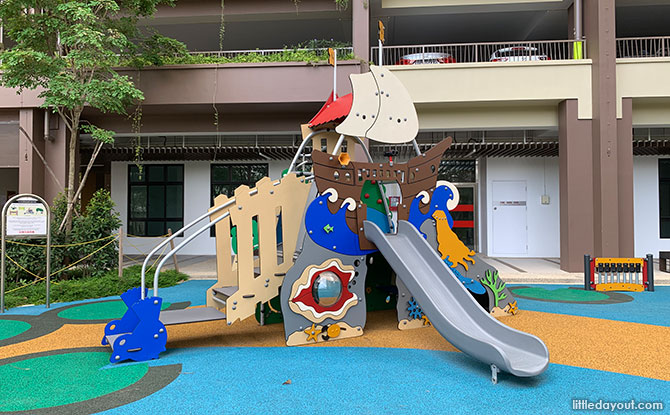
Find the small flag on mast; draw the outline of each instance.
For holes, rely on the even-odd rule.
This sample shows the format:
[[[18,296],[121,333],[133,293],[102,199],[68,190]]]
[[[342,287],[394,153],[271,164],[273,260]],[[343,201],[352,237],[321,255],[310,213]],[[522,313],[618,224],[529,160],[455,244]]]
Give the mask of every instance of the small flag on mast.
[[[331,65],[335,66],[336,62],[336,53],[334,49],[332,48],[328,48],[328,52],[329,56],[328,63]]]
[[[328,48],[328,55],[329,53],[328,63],[333,66],[333,98],[332,96],[333,101],[337,101],[337,51],[333,48]]]
[[[379,20],[378,23],[379,30],[378,35],[378,65],[381,66],[383,65],[383,52],[382,52],[384,41],[385,43],[385,28],[381,20]]]

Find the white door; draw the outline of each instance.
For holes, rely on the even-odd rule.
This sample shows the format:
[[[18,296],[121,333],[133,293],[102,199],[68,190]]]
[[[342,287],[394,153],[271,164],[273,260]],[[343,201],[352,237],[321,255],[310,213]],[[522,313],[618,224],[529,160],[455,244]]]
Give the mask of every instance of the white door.
[[[492,237],[493,245],[492,247],[493,255],[526,255],[528,250],[527,243],[527,217],[526,194],[526,181],[492,181],[492,200],[493,204],[492,221]]]

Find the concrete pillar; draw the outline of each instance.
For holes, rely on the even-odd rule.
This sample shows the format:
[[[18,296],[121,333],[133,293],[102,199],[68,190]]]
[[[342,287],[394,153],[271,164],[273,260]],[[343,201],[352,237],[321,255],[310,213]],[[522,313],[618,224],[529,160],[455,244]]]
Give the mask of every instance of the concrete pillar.
[[[623,111],[622,118],[617,120],[618,176],[617,175],[618,185],[619,235],[619,255],[622,257],[634,257],[634,204],[633,200],[634,196],[633,173],[633,147],[632,142],[633,138],[632,115],[632,99],[625,97],[622,101]]]
[[[366,63],[370,61],[370,41],[369,37],[370,29],[369,30],[370,18],[369,8],[370,0],[351,0],[352,16],[352,42],[354,55]],[[366,67],[364,70],[367,71],[367,66],[368,65],[362,65]]]
[[[619,144],[616,111],[616,49],[615,0],[585,0],[584,5],[584,30],[587,42],[587,56],[593,61],[592,70],[592,88],[593,114],[592,133],[594,224],[594,246],[593,255],[601,257],[616,257],[621,255],[620,244],[623,238],[622,229],[632,229],[633,216],[626,211],[620,211],[619,199],[629,193],[625,183],[619,183],[619,178],[628,175],[632,177],[632,158],[630,163],[626,162],[620,165],[620,151],[628,152],[619,148]],[[632,195],[632,181],[630,191]]]
[[[67,153],[68,132],[64,122],[60,118],[57,114],[49,114],[49,137],[45,144],[46,153],[45,157],[49,165],[62,185],[65,186],[67,182],[67,169],[68,151]],[[45,172],[45,200],[51,203],[63,189],[48,172]]]
[[[43,163],[31,144],[31,140],[43,155],[44,153],[43,114],[41,110],[30,108],[19,111],[19,148],[19,193],[32,193],[40,196],[44,196],[44,167]],[[25,132],[21,132],[21,127]]]
[[[578,120],[578,100],[566,100],[559,103],[559,176],[560,222],[560,255],[561,269],[570,272],[580,272],[583,268],[583,255],[593,253],[594,237],[594,217],[592,153],[592,120]]]
[[[568,16],[567,39],[574,39],[575,37],[575,19],[574,21],[575,16],[574,3],[567,8]]]

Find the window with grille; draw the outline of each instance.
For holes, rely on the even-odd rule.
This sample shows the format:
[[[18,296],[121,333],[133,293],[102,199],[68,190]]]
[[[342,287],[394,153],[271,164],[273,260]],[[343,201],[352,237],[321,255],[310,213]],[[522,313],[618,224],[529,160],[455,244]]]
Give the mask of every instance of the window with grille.
[[[159,236],[167,234],[169,228],[174,232],[183,227],[184,205],[183,201],[184,179],[184,166],[177,164],[168,165],[145,165],[140,168],[135,165],[130,165],[128,171],[129,176],[128,197],[128,233],[137,236]]]
[[[241,185],[246,185],[250,187],[254,187],[256,182],[262,178],[269,175],[269,171],[268,164],[211,164],[211,201],[212,205],[215,197],[222,194],[233,198],[235,189]],[[214,236],[214,229],[212,227],[211,236]]]
[[[670,238],[670,159],[659,159],[659,195],[660,227],[660,238]]]

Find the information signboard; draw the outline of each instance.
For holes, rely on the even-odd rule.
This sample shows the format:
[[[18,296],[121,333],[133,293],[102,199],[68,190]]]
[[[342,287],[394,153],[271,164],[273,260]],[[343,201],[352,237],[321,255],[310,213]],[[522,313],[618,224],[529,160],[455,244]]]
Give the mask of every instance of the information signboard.
[[[46,308],[50,307],[51,248],[50,221],[50,209],[45,200],[39,196],[32,194],[21,194],[10,197],[2,208],[0,215],[0,313],[5,313],[5,304],[4,300],[5,288],[6,260],[8,256],[6,248],[7,239],[28,238],[46,238]]]
[[[47,209],[42,203],[36,200],[29,200],[25,198],[9,205],[6,218],[6,236],[24,236],[45,237],[47,234]]]

